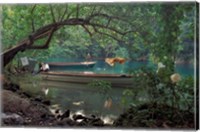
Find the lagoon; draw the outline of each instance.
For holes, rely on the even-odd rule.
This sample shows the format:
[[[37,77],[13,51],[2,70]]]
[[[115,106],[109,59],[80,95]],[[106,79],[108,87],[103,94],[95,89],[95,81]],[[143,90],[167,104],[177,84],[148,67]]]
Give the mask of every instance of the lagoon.
[[[89,71],[97,73],[102,73],[119,74],[125,74],[129,73],[130,70],[137,70],[141,68],[142,67],[146,67],[152,69],[156,71],[157,67],[157,65],[152,63],[153,62],[147,61],[128,61],[124,64],[118,64],[118,63],[113,66],[113,67],[108,65],[105,61],[101,60],[98,60],[96,64],[93,68],[87,69],[55,69],[59,71],[61,70],[68,71]],[[181,75],[185,77],[188,76],[194,76],[194,64],[188,63],[180,63],[175,65],[175,71]],[[81,62],[86,60],[80,59],[73,59],[73,60],[61,58],[52,58],[47,60],[47,64],[49,62]],[[95,61],[94,59],[93,61]]]
[[[20,84],[23,90],[34,96],[38,96],[39,95],[51,101],[52,103],[51,107],[56,107],[56,109],[60,109],[64,111],[68,109],[75,113],[77,112],[87,114],[94,114],[99,116],[112,122],[118,116],[127,108],[128,104],[123,104],[122,101],[124,97],[123,92],[127,89],[113,88],[108,93],[112,99],[112,105],[109,109],[104,107],[107,98],[105,95],[101,94],[100,91],[89,88],[89,86],[85,85],[77,85],[77,87],[72,86],[68,84],[61,82],[44,81],[39,79],[30,79],[26,76],[19,78]],[[118,64],[112,67],[105,63],[104,61],[100,60],[96,64],[93,68],[85,69],[64,69],[64,71],[89,71],[97,73],[123,74],[127,74],[129,70],[136,70],[142,67],[147,67],[151,68],[156,71],[157,65],[147,61],[143,61],[137,62],[133,61],[129,61],[122,65]],[[176,64],[176,71],[180,74],[185,77],[194,75],[194,68],[192,64]],[[144,90],[138,95],[133,98],[125,98],[132,101],[133,106],[139,104],[148,100]],[[72,60],[64,59],[51,59],[46,62],[72,62]],[[73,60],[73,62],[79,62],[85,60]],[[33,77],[37,78],[38,74]],[[62,70],[60,69],[56,69],[57,71]],[[30,74],[30,78],[32,77]]]

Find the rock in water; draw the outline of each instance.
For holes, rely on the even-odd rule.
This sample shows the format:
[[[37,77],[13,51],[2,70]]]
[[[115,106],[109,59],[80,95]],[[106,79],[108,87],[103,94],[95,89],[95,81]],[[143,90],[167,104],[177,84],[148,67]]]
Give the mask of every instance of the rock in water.
[[[76,125],[76,122],[72,120],[69,118],[65,118],[65,119],[58,121],[54,123],[54,126],[72,126]]]
[[[46,105],[51,105],[51,104],[50,100],[43,100],[42,103]]]
[[[22,125],[24,123],[24,119],[19,115],[14,113],[12,114],[4,114],[3,112],[2,116],[2,120],[4,124],[9,124],[18,125]]]
[[[76,122],[76,120],[85,119],[85,117],[79,114],[75,115],[73,115],[73,118]]]
[[[42,101],[42,97],[40,96],[38,96],[34,98],[34,101],[41,102]]]
[[[94,120],[96,117],[96,116],[92,114],[91,116]]]
[[[91,125],[94,126],[103,126],[104,124],[104,122],[99,118],[95,119],[94,118],[91,122]]]
[[[62,114],[60,118],[61,118],[61,120],[65,118],[68,118],[70,115],[70,110],[65,111],[63,114]]]
[[[32,97],[31,96],[31,95],[25,92],[22,92],[22,96],[23,95],[28,98]]]
[[[58,108],[56,111],[55,109],[55,114],[58,114],[60,110]]]

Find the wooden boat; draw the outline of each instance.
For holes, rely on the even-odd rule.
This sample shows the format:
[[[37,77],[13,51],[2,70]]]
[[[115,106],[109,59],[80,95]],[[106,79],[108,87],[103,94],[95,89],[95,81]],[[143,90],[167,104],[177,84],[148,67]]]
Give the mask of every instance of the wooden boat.
[[[44,80],[51,81],[70,83],[83,84],[88,84],[94,81],[99,81],[103,80],[111,83],[112,86],[117,87],[130,88],[133,84],[132,85],[133,79],[132,81],[132,76],[128,75],[120,74],[98,74],[91,72],[42,72],[41,75]]]
[[[96,63],[95,61],[90,61],[92,62],[52,62],[48,63],[50,67],[51,71],[53,69],[85,69],[94,67]]]

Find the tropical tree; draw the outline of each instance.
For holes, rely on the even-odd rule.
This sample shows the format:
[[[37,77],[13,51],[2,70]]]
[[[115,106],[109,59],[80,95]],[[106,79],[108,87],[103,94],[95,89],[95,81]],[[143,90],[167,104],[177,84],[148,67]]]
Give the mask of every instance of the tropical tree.
[[[11,30],[9,38],[4,38],[4,42],[8,41],[8,40],[12,39],[14,44],[15,42],[20,41],[17,46],[8,49],[3,52],[3,58],[4,66],[8,64],[19,51],[23,51],[29,49],[44,49],[48,48],[51,41],[55,32],[67,25],[68,26],[75,26],[83,28],[90,37],[95,37],[101,38],[106,36],[115,40],[116,41],[123,41],[122,37],[127,34],[136,30],[136,28],[132,27],[126,28],[128,27],[123,25],[129,25],[130,22],[122,16],[116,15],[111,11],[115,10],[122,9],[117,6],[112,8],[110,11],[110,5],[101,4],[97,5],[91,4],[68,4],[64,5],[22,5],[20,6],[16,5],[8,6],[4,6],[3,9],[7,12],[3,14],[3,27],[6,29],[10,28]],[[98,41],[103,41],[106,45],[106,41],[110,41],[110,39],[101,39]],[[12,29],[12,20],[16,25],[16,27]],[[23,31],[19,34],[15,34],[19,31]],[[124,28],[118,28],[122,26]],[[21,41],[22,38],[26,38]]]
[[[29,56],[44,60],[50,57],[62,57],[69,58],[73,56],[76,58],[85,56],[89,52],[95,57],[101,56],[104,57],[115,56],[122,53],[133,60],[143,56],[152,60],[157,63],[161,61],[165,60],[166,65],[170,65],[171,70],[176,58],[182,56],[178,53],[184,54],[186,50],[185,49],[189,46],[191,50],[186,53],[190,54],[192,51],[193,45],[182,44],[186,39],[192,40],[194,23],[192,19],[195,11],[193,3],[184,4],[178,3],[136,3],[94,4],[48,4],[20,5],[4,5],[3,8],[2,30],[3,54],[2,52],[4,65],[5,66],[12,60],[19,51],[21,55]],[[192,57],[192,54],[187,57]]]
[[[180,52],[188,46],[183,44],[183,40],[184,42],[186,38],[191,41],[191,43],[190,44],[193,52],[194,48],[194,43],[192,43],[194,38],[194,20],[191,20],[187,14],[189,12],[194,17],[195,9],[194,11],[195,4],[193,3],[187,3],[189,4],[181,3],[183,4],[177,3],[173,4],[169,4],[163,3],[165,4],[161,4],[161,6],[157,9],[161,12],[158,15],[160,19],[157,21],[160,28],[158,28],[157,32],[157,42],[149,46],[151,47],[149,48],[155,62],[162,62],[165,66],[166,64],[166,69],[165,69],[168,73],[169,75],[173,73],[175,69],[175,62]],[[181,27],[185,27],[187,26],[183,24],[188,24],[186,20],[190,19],[189,25],[185,28],[184,29]],[[181,38],[184,33],[187,29],[187,36],[188,34],[187,38],[185,33],[184,38]],[[192,51],[190,50],[189,52],[188,48],[188,53]]]

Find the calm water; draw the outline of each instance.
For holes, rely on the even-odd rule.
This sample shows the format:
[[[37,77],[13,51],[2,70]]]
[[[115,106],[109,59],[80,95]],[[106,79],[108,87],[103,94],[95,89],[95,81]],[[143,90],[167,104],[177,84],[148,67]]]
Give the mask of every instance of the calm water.
[[[76,69],[76,71],[91,71],[97,73],[105,73],[118,74],[128,73],[129,70],[136,70],[142,67],[148,67],[156,70],[158,66],[150,62],[146,61],[139,61],[141,62],[135,61],[129,61],[122,65],[117,63],[112,67],[108,65],[105,61],[97,61],[96,65],[92,68],[88,69]],[[176,64],[175,70],[180,74],[183,76],[193,76],[194,74],[194,65],[192,64],[187,63],[185,64]],[[50,59],[46,62],[78,62],[85,61],[80,59],[72,60],[66,59],[62,59],[58,58],[60,59]],[[71,70],[69,71],[73,71],[73,69],[65,69],[66,71]],[[60,69],[55,69],[58,70]]]
[[[45,81],[39,80],[41,79],[36,79],[36,81],[32,81],[35,79],[31,79],[31,82],[26,76],[24,77],[18,78],[20,83],[21,88],[26,92],[30,94],[34,97],[42,96],[46,99],[50,100],[52,104],[50,107],[56,109],[60,109],[64,111],[68,109],[73,113],[82,113],[86,115],[90,115],[93,114],[98,116],[104,119],[110,120],[112,122],[119,115],[123,112],[126,107],[126,106],[121,103],[122,99],[122,94],[125,89],[118,88],[114,88],[109,91],[108,94],[112,99],[112,106],[109,108],[105,108],[104,105],[107,98],[108,97],[103,94],[102,95],[98,89],[92,88],[87,85],[78,84],[75,86],[71,86],[70,84],[59,82]],[[37,75],[34,77],[37,78]],[[139,102],[134,102],[137,103]]]
[[[105,108],[104,105],[107,98],[106,96],[100,93],[100,91],[93,89],[87,85],[73,84],[73,85],[61,82],[43,81],[40,79],[39,74],[33,77],[38,79],[29,79],[26,76],[19,79],[22,87],[25,91],[35,96],[41,95],[48,99],[52,101],[52,107],[57,107],[64,111],[64,110],[69,109],[73,112],[79,112],[87,114],[93,114],[101,116],[105,118],[107,117],[115,119],[119,114],[121,114],[126,107],[125,105],[121,103],[123,96],[123,92],[125,89],[116,88],[112,88],[112,90],[108,92],[112,99],[112,106],[109,108]],[[102,61],[98,61],[94,68],[88,69],[84,69],[84,70],[93,72],[98,73],[110,73],[114,74],[119,73],[121,74],[126,73],[128,69],[137,69],[143,66],[154,68],[156,70],[157,67],[151,63],[147,62],[127,62],[123,65],[118,64],[113,67],[109,66],[109,65]],[[180,64],[176,66],[176,71],[182,75],[182,76],[186,76],[193,75],[194,69],[191,64]],[[136,97],[136,101],[132,103],[138,105],[136,104],[143,102],[147,100],[145,93],[140,94],[142,95]],[[61,61],[57,59],[55,59],[50,61]],[[63,59],[62,62],[67,61]],[[78,71],[83,71],[82,69]]]

